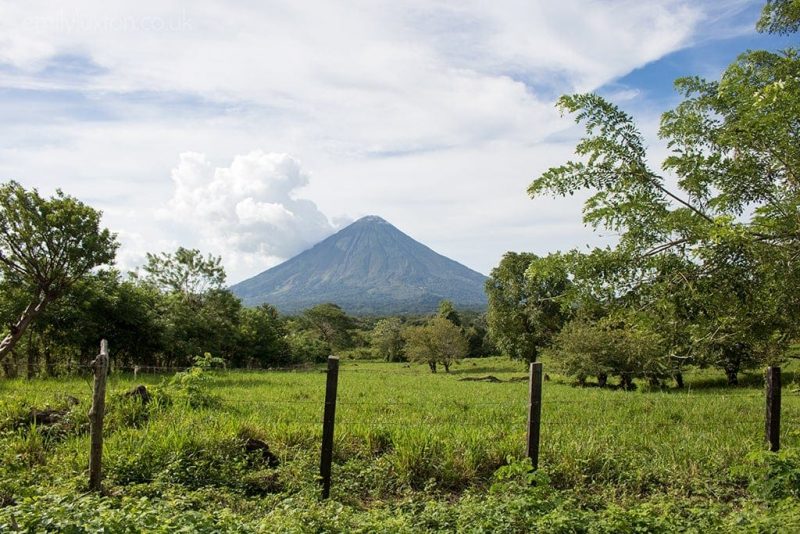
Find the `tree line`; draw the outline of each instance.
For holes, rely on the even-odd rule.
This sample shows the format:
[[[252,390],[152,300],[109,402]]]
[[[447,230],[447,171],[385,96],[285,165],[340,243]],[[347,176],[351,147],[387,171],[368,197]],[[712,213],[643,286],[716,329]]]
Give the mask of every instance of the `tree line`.
[[[147,254],[144,266],[127,274],[111,267],[118,247],[116,236],[99,225],[101,213],[60,191],[48,199],[11,181],[0,186],[0,371],[6,376],[52,376],[71,371],[94,358],[99,338],[112,340],[112,365],[118,367],[180,367],[192,365],[194,358],[208,353],[234,367],[281,367],[321,361],[333,353],[362,358],[378,357],[393,361],[418,361],[428,364],[434,373],[439,366],[445,369],[465,356],[483,356],[491,350],[481,314],[460,314],[445,300],[434,317],[353,318],[335,304],[323,303],[294,316],[284,317],[269,303],[247,309],[226,287],[226,275],[220,258],[182,247],[171,253]]]

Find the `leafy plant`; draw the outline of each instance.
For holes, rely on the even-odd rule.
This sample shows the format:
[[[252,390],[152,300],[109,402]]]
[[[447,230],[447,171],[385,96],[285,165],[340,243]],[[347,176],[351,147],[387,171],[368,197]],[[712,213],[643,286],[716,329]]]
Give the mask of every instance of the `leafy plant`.
[[[194,356],[194,366],[186,370],[176,373],[169,383],[177,391],[177,398],[182,399],[190,406],[194,408],[205,408],[217,406],[220,401],[219,396],[209,391],[209,384],[213,377],[207,372],[215,366],[220,366],[225,362],[220,358],[215,357],[208,353],[204,353],[203,356]]]

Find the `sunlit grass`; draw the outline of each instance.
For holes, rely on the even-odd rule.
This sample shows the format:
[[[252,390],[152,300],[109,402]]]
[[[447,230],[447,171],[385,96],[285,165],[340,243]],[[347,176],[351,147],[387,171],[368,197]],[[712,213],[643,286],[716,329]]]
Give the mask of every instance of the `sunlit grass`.
[[[354,476],[353,467],[367,461],[381,468],[357,477],[358,495],[372,495],[387,489],[438,487],[447,492],[489,484],[493,472],[511,457],[523,458],[526,429],[528,384],[523,380],[527,373],[522,365],[497,358],[462,362],[452,373],[432,374],[423,366],[374,362],[341,362],[335,443],[335,478]],[[764,402],[761,388],[754,386],[731,389],[716,387],[711,374],[705,371],[688,375],[686,390],[649,391],[645,388],[632,392],[571,386],[570,381],[551,372],[544,385],[541,454],[540,466],[560,488],[583,487],[635,494],[663,491],[726,493],[727,472],[749,453],[763,448]],[[310,370],[263,372],[238,371],[216,372],[208,388],[222,401],[218,407],[196,410],[178,402],[154,412],[140,427],[109,429],[106,440],[106,465],[112,479],[121,483],[148,482],[160,477],[186,448],[213,449],[234,439],[244,428],[260,433],[283,462],[291,486],[299,488],[316,480],[326,375],[324,365]],[[56,379],[5,381],[0,402],[0,421],[23,403],[29,406],[57,405],[67,394],[80,399],[79,410],[88,410],[92,379],[88,376]],[[88,437],[79,435],[49,444],[46,459],[49,474],[80,476],[88,458]],[[799,445],[795,426],[800,419],[800,397],[787,388],[784,395],[782,439],[785,446]],[[158,387],[164,375],[111,375],[108,392],[112,398],[139,383]],[[502,383],[460,381],[466,377],[480,377],[491,374]],[[353,492],[353,482],[338,484]],[[7,444],[17,438],[3,437]]]

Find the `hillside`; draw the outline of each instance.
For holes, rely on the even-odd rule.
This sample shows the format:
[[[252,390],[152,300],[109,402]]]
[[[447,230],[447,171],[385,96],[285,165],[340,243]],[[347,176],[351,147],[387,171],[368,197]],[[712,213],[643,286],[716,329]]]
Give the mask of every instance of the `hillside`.
[[[363,314],[387,314],[428,312],[434,310],[442,298],[451,300],[460,308],[482,309],[487,305],[484,290],[485,276],[439,254],[408,236],[380,217],[369,216],[360,219],[306,251],[283,263],[235,285],[230,289],[248,305],[256,305],[266,302],[276,306],[282,313],[293,313],[322,302],[334,302],[350,313]]]

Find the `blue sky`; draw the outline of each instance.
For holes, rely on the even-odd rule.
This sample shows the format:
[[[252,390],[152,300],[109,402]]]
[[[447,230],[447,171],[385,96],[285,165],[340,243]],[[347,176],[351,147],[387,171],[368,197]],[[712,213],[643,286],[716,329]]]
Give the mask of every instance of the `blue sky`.
[[[361,215],[377,214],[438,251],[487,274],[506,250],[545,252],[605,242],[580,223],[580,198],[529,200],[524,192],[534,176],[568,159],[581,131],[552,107],[560,93],[596,90],[635,115],[648,139],[656,166],[664,150],[656,135],[659,114],[678,102],[671,82],[678,76],[697,74],[713,78],[747,48],[779,49],[793,44],[792,39],[755,34],[753,27],[763,2],[743,0],[589,0],[405,1],[217,1],[179,2],[142,0],[135,5],[79,0],[55,9],[51,2],[0,2],[0,176],[49,193],[58,187],[104,211],[106,224],[118,233],[123,244],[118,261],[125,270],[140,265],[146,252],[190,246],[221,255],[233,283],[298,253]]]

